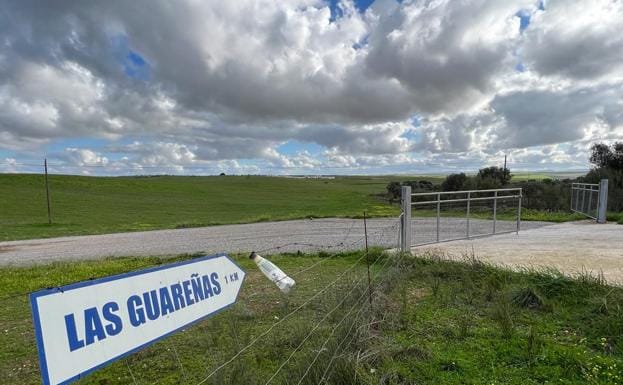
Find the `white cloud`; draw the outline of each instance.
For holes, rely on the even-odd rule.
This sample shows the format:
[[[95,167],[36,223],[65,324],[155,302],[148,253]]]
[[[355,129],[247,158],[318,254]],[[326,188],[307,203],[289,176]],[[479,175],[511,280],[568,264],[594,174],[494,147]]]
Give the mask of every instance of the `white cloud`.
[[[526,39],[523,50],[527,66],[544,75],[551,75],[591,81],[605,77],[612,81],[623,79],[623,10],[622,1],[601,0],[579,1],[555,0],[547,2],[546,10],[535,12],[530,26],[526,31]]]
[[[182,172],[188,164],[249,171],[245,159],[276,166],[311,169],[323,166],[358,167],[444,164],[437,154],[446,153],[448,167],[478,164],[500,151],[567,144],[550,153],[537,151],[532,155],[561,164],[579,143],[622,136],[623,96],[623,4],[611,1],[548,1],[543,12],[534,1],[465,0],[405,1],[378,0],[363,14],[349,1],[340,2],[344,15],[331,22],[328,4],[320,0],[203,2],[140,1],[111,3],[65,2],[50,4],[6,3],[0,20],[0,148],[30,157],[51,143],[67,143],[68,150],[58,158],[72,164],[139,167],[174,166]],[[278,145],[290,140],[318,144],[325,149],[324,155],[278,153]],[[72,146],[72,139],[88,137],[110,142],[97,149]],[[529,27],[520,33],[517,11],[532,15]],[[147,64],[128,63],[131,54],[141,56]],[[527,70],[519,74],[514,67],[521,62]],[[417,116],[422,125],[412,126],[412,116]],[[141,76],[128,76],[139,68]]]
[[[106,166],[109,162],[108,158],[99,153],[96,152],[89,149],[79,148],[66,148],[65,152],[60,156],[70,163],[79,166]]]
[[[514,15],[529,2],[483,1],[455,1],[447,0],[430,2],[420,1],[406,2],[401,6],[396,6],[386,15],[378,17],[376,27],[370,38],[370,53],[366,60],[370,70],[376,75],[395,80],[409,89],[409,96],[415,108],[419,112],[455,114],[457,110],[470,109],[485,102],[493,91],[493,79],[501,74],[511,72],[514,65],[513,50],[518,43],[519,33],[519,19]]]

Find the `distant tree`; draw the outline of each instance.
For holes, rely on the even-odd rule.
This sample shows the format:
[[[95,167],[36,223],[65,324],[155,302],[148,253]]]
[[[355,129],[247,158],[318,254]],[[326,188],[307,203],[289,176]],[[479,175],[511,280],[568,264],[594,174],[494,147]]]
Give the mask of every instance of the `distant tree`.
[[[623,170],[623,142],[615,142],[612,147],[613,149],[612,154],[613,152],[613,156],[612,158],[610,167],[614,168],[616,170]]]
[[[601,143],[596,143],[591,146],[591,154],[589,159],[592,164],[599,168],[608,167],[611,161],[613,154],[610,148],[607,144]]]
[[[586,176],[579,177],[578,181],[586,183],[598,183],[602,179],[608,179],[609,192],[608,193],[608,211],[623,212],[623,142],[615,142],[611,147],[603,143],[596,143],[591,146],[590,162],[595,166]]]
[[[426,192],[434,190],[434,186],[432,182],[425,180],[420,180],[418,181],[409,181],[403,182],[403,185],[406,185],[411,187],[412,188],[412,192]]]
[[[463,173],[459,173],[457,174],[452,174],[448,175],[442,183],[441,187],[443,191],[457,191],[462,190],[467,180],[467,176]]]
[[[489,176],[481,177],[483,176],[477,176],[473,179],[475,179],[476,189],[482,190],[491,189],[497,189],[502,187],[503,185],[500,178]]]
[[[395,181],[391,182],[386,186],[387,194],[390,203],[400,200],[402,186],[409,186],[412,188],[412,192],[425,192],[432,191],[436,188],[432,182],[425,180],[420,180],[418,181],[409,181],[399,182]]]
[[[482,180],[489,179],[497,180],[502,187],[510,183],[511,177],[512,177],[509,168],[504,168],[493,166],[490,167],[487,167],[479,170],[478,174],[478,178]]]
[[[227,175],[223,172],[222,172],[218,175],[222,176],[226,176]]]
[[[391,204],[392,202],[400,198],[401,194],[401,183],[396,181],[391,181],[386,187],[388,198]]]

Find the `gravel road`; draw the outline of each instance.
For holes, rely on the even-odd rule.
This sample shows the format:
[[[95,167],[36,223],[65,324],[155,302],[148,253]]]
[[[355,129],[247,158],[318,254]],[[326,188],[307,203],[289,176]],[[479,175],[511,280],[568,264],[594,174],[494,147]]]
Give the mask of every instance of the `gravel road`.
[[[414,253],[429,251],[455,259],[460,259],[474,252],[478,259],[513,268],[523,267],[544,268],[553,267],[570,275],[588,271],[594,274],[602,274],[610,283],[623,285],[623,225],[611,224],[597,224],[593,221],[579,221],[548,226],[540,228],[523,230],[518,234],[507,234],[478,239],[457,241],[413,248]]]
[[[257,251],[264,254],[269,254],[284,251],[296,252],[298,250],[305,251],[359,249],[364,247],[364,234],[363,221],[359,219],[346,219],[330,218],[326,219],[302,220],[219,226],[185,229],[125,233],[4,242],[0,242],[0,265],[22,265],[65,260],[91,259],[112,256],[131,256],[164,255],[203,252],[209,254],[220,252],[231,253]],[[369,245],[390,248],[396,247],[398,240],[398,224],[396,218],[376,218],[368,220]],[[414,241],[421,242],[433,240],[436,227],[436,218],[419,218],[413,222]],[[461,237],[465,232],[464,219],[452,218],[442,218],[442,239]],[[476,234],[491,231],[492,221],[471,219],[470,223],[471,233]],[[523,222],[522,229],[537,228],[548,224],[543,222]],[[498,221],[498,227],[500,231],[514,228],[515,222]]]

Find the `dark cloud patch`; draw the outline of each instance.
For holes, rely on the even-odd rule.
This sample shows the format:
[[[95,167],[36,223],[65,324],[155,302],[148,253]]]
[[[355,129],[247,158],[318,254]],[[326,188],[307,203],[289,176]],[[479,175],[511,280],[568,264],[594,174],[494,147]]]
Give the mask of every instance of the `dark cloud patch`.
[[[574,90],[573,92],[535,91],[518,92],[496,97],[491,104],[493,110],[504,119],[504,123],[496,129],[500,147],[526,147],[547,144],[552,144],[580,140],[593,128],[599,128],[607,132],[612,131],[623,125],[622,115],[616,112],[623,103],[623,85],[616,86]]]

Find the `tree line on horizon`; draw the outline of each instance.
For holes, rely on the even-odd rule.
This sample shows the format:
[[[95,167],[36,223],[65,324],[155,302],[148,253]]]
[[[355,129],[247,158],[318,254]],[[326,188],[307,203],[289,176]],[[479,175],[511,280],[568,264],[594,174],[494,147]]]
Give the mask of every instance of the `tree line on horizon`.
[[[394,181],[389,183],[386,187],[388,200],[393,203],[400,200],[401,186],[411,186],[413,192],[460,191],[503,188],[509,186],[523,188],[523,206],[532,209],[551,211],[564,211],[569,210],[571,194],[571,183],[575,182],[590,183],[598,183],[602,179],[609,179],[609,191],[608,210],[616,212],[623,211],[623,142],[616,142],[610,146],[603,143],[596,143],[591,146],[589,160],[593,166],[587,174],[574,179],[567,178],[559,180],[548,178],[541,180],[530,180],[518,182],[512,182],[512,175],[510,169],[503,167],[491,166],[480,169],[476,175],[468,175],[463,172],[450,174],[438,185],[426,180]]]

